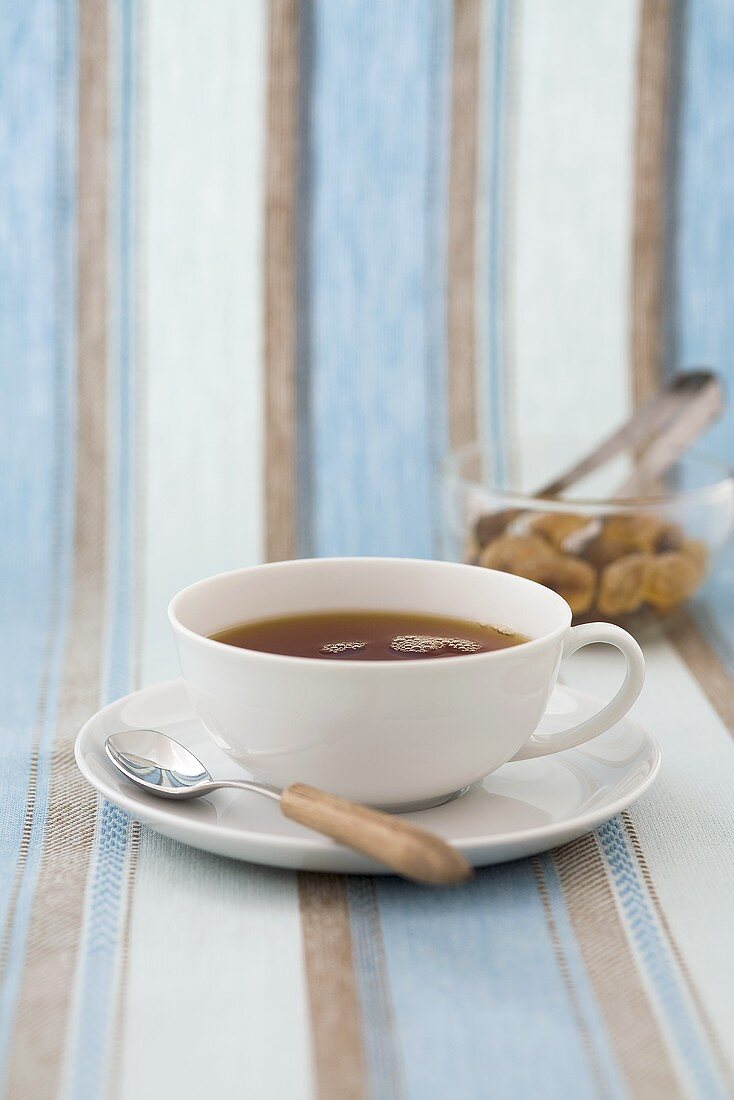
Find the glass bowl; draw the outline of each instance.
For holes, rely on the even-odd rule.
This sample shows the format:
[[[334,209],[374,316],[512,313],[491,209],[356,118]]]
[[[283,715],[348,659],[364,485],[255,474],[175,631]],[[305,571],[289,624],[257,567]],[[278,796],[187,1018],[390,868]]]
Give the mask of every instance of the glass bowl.
[[[510,449],[469,446],[450,453],[443,470],[444,505],[443,552],[447,558],[522,575],[553,588],[569,602],[576,623],[600,619],[617,622],[639,634],[654,624],[668,624],[708,577],[734,526],[734,475],[723,463],[691,452],[659,479],[650,495],[625,498],[614,497],[614,486],[621,484],[631,467],[629,457],[622,457],[560,498],[544,499],[533,490],[549,482],[589,449],[589,443],[560,437],[533,441]]]

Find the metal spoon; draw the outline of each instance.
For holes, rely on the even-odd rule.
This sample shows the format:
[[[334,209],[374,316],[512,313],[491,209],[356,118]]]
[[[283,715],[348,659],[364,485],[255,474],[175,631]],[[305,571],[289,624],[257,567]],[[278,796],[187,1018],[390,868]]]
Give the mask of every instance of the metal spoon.
[[[209,794],[221,788],[229,788],[252,791],[278,801],[284,815],[381,862],[403,877],[430,884],[451,884],[465,881],[473,875],[472,867],[453,847],[438,837],[392,815],[360,805],[301,783],[292,784],[281,791],[254,781],[244,780],[214,780],[201,761],[179,742],[157,731],[140,729],[117,733],[106,738],[105,749],[110,761],[123,775],[145,791],[167,799],[187,799]]]

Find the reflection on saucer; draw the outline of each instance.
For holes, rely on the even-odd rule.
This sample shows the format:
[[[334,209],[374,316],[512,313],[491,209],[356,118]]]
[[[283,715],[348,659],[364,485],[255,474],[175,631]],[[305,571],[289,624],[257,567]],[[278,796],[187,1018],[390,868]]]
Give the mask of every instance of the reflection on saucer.
[[[539,807],[531,804],[525,799],[509,797],[487,789],[482,785],[475,785],[459,798],[435,810],[406,815],[406,819],[447,836],[471,836],[481,821],[483,836],[533,828],[549,824],[553,819],[551,814]]]

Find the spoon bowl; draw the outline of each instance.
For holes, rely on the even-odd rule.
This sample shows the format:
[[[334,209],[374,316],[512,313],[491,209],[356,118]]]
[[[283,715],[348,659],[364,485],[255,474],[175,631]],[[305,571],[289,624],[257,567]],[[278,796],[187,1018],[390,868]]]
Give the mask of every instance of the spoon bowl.
[[[155,730],[139,729],[111,735],[107,738],[105,749],[110,760],[126,777],[143,789],[162,797],[181,800],[202,796],[221,788],[231,787],[248,789],[280,801],[280,792],[254,781],[215,781],[202,762],[184,746],[172,738]]]
[[[198,783],[211,781],[211,775],[195,755],[179,743],[153,730],[142,729],[110,736],[106,742],[106,751],[111,760],[130,778],[144,788],[157,787],[156,793],[176,797],[186,796]]]

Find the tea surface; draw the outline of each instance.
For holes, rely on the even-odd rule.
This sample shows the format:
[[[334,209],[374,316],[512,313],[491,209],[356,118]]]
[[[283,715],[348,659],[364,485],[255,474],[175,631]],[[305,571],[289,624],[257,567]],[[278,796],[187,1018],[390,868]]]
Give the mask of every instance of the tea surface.
[[[504,649],[528,640],[525,636],[506,628],[477,621],[405,611],[348,610],[313,612],[240,623],[212,635],[212,639],[237,647],[276,654],[333,660],[390,661],[443,658]]]

